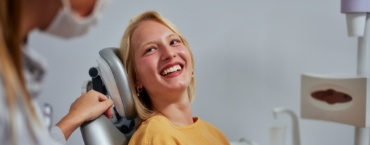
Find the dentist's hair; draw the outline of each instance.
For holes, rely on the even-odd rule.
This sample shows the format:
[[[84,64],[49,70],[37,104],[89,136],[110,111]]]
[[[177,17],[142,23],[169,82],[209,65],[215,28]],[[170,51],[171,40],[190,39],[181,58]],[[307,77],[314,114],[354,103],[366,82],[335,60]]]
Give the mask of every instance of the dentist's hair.
[[[41,123],[36,116],[36,112],[32,103],[30,95],[26,88],[25,81],[23,74],[23,56],[21,47],[21,38],[20,33],[21,17],[20,19],[21,11],[21,4],[23,0],[1,0],[0,3],[0,80],[3,86],[5,92],[0,92],[5,94],[0,94],[1,95],[5,95],[5,101],[6,107],[8,111],[10,127],[10,133],[12,144],[17,144],[16,141],[20,139],[13,138],[17,135],[16,129],[18,127],[14,124],[17,122],[16,117],[18,112],[24,112],[27,117],[28,121],[28,127],[33,131],[35,123],[41,126]],[[19,109],[24,108],[21,110]]]
[[[162,24],[167,27],[179,36],[183,43],[189,50],[191,56],[191,60],[193,64],[193,71],[194,69],[194,59],[191,50],[187,41],[181,34],[179,30],[170,21],[163,17],[157,12],[153,11],[148,11],[139,15],[132,19],[126,29],[122,39],[121,40],[120,52],[122,61],[125,68],[127,72],[130,86],[131,92],[137,92],[132,94],[136,109],[140,119],[145,120],[149,118],[154,115],[155,111],[152,107],[151,101],[144,87],[141,92],[136,91],[136,84],[137,79],[136,72],[136,68],[134,60],[134,52],[131,43],[131,37],[133,33],[140,23],[144,21],[151,20],[156,21]],[[190,84],[187,89],[190,101],[192,101],[195,95],[195,79],[196,78],[192,77]],[[140,96],[137,95],[137,93],[140,93]]]

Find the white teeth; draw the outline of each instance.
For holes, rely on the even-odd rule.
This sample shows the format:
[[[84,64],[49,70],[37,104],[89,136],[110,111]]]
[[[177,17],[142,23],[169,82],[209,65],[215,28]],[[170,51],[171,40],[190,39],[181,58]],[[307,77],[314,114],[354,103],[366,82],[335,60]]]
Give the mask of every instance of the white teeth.
[[[181,66],[180,65],[177,65],[173,66],[165,70],[160,74],[162,75],[166,75],[173,72],[181,70]]]

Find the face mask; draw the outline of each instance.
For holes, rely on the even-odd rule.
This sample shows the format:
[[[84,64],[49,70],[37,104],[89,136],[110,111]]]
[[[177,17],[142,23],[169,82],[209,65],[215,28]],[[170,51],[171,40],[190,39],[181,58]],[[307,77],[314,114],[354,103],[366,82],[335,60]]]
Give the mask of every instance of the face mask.
[[[83,35],[87,33],[89,28],[97,23],[101,16],[101,13],[103,9],[109,2],[109,0],[97,0],[95,1],[95,5],[90,15],[86,17],[80,17],[75,14],[71,8],[69,0],[62,0],[63,7],[54,18],[52,22],[49,26],[45,31],[46,33],[68,39],[69,38],[77,37]]]

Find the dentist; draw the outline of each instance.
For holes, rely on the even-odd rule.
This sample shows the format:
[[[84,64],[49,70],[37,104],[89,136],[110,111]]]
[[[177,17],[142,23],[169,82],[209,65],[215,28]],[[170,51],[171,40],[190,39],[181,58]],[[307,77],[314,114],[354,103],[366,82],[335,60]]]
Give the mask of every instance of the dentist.
[[[104,113],[106,116],[111,117],[113,113],[111,109],[112,101],[102,94],[92,91],[84,94],[75,100],[72,104],[68,113],[53,127],[49,129],[43,119],[41,108],[37,104],[36,99],[37,95],[40,91],[41,82],[45,72],[44,64],[35,51],[27,47],[27,42],[28,34],[35,29],[62,38],[69,39],[84,35],[92,25],[96,24],[99,19],[102,8],[107,4],[107,0],[1,0],[0,3],[0,141],[2,145],[48,145],[65,144],[70,135],[84,122],[94,119]]]

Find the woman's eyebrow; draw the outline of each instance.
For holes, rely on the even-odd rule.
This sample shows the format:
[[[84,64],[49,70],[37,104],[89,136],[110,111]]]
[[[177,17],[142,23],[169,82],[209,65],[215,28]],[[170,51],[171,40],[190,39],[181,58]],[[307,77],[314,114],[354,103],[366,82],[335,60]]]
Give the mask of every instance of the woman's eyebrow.
[[[154,44],[157,42],[154,40],[150,40],[152,41],[148,41],[144,43],[140,46],[140,50],[141,49],[145,46],[150,44]],[[177,37],[179,36],[175,33],[172,33],[166,36],[167,40],[168,39],[174,36]]]
[[[169,38],[173,36],[179,36],[175,33],[172,33],[168,35],[167,38]]]
[[[144,43],[140,46],[140,50],[141,49],[145,46],[150,44],[154,44],[156,42],[153,40],[149,41],[148,41]]]

